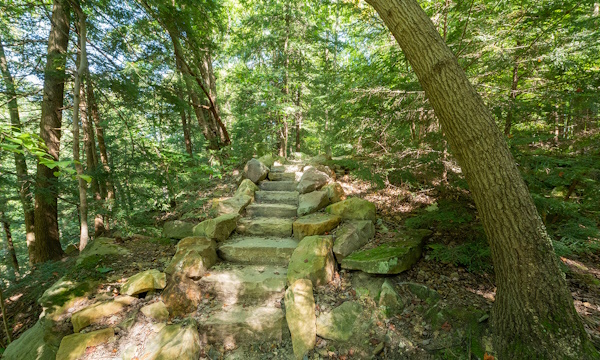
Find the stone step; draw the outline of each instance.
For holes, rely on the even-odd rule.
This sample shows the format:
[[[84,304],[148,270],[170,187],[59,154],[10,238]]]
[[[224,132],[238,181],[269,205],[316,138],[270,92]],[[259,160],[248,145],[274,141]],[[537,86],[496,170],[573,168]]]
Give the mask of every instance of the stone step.
[[[260,190],[267,191],[296,191],[297,183],[298,182],[292,181],[262,181],[259,185]]]
[[[203,291],[213,295],[220,301],[228,305],[232,305],[251,302],[255,303],[274,304],[282,299],[285,288],[287,271],[285,267],[281,266],[263,265],[241,265],[225,264],[221,266],[211,268],[210,272],[204,275],[198,283]]]
[[[291,173],[285,172],[270,172],[268,175],[269,180],[272,181],[295,181],[296,179],[296,173],[290,172]]]
[[[238,221],[236,231],[241,234],[259,236],[273,236],[286,238],[292,236],[292,229],[293,219],[271,218],[264,217],[262,218],[243,218]]]
[[[247,216],[252,217],[260,217],[283,218],[292,218],[297,216],[297,205],[281,204],[275,204],[271,203],[269,204],[253,204],[246,207],[246,212]]]
[[[254,195],[256,203],[273,203],[293,205],[298,205],[299,195],[298,191],[256,191]]]
[[[271,167],[270,172],[275,173],[291,173],[300,172],[303,170],[304,166],[303,164],[293,164],[295,165],[291,165],[273,166]]]
[[[275,307],[250,307],[244,308],[240,306],[225,307],[224,310],[213,313],[205,320],[199,322],[199,331],[201,335],[202,343],[221,344],[227,349],[235,348],[244,343],[256,342],[265,343],[281,343],[284,326],[286,326],[284,315],[282,309]]]
[[[227,261],[240,264],[267,265],[276,265],[287,266],[290,258],[295,248],[297,247],[298,241],[291,238],[244,237],[238,237],[225,241],[218,250],[218,256]]]

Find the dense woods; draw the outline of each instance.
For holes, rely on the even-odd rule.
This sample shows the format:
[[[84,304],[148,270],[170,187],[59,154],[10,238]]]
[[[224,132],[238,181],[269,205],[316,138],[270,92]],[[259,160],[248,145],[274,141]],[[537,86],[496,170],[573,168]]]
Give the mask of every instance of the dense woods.
[[[260,218],[266,190],[295,191],[293,218],[336,205],[331,195],[309,211],[303,207],[305,177],[326,173],[330,189],[375,203],[374,232],[362,249],[367,251],[405,234],[427,230],[416,264],[387,279],[373,299],[361,295],[358,273],[337,254],[328,288],[313,278],[316,318],[330,290],[380,307],[386,283],[403,297],[405,284],[421,284],[441,293],[445,305],[429,303],[432,296],[405,302],[396,315],[365,310],[385,335],[371,335],[370,350],[330,346],[331,351],[319,352],[330,340],[317,330],[316,342],[304,349],[297,344],[297,326],[287,318],[294,346],[275,345],[269,350],[253,345],[243,358],[284,358],[313,351],[315,358],[415,358],[594,359],[600,357],[600,143],[600,2],[576,2],[413,0],[323,1],[249,0],[158,1],[58,0],[36,2],[10,1],[0,4],[0,220],[2,227],[0,298],[4,325],[0,337],[0,350],[32,328],[43,308],[47,314],[47,288],[62,279],[103,282],[92,286],[126,294],[120,279],[157,266],[168,274],[163,294],[147,293],[166,303],[170,320],[193,316],[202,337],[204,322],[198,302],[195,317],[168,302],[182,296],[173,287],[194,287],[201,277],[168,272],[170,258],[185,246],[164,234],[175,220],[191,226],[221,218],[225,204],[239,204],[235,216]],[[136,262],[107,258],[91,265],[83,261],[84,248],[109,238],[117,244],[140,242]],[[292,315],[297,310],[289,292],[313,298],[313,290],[288,278],[284,304]],[[232,261],[220,246],[234,230],[240,237],[252,227],[237,217],[224,239],[216,235],[218,262]],[[426,329],[402,325],[412,321],[414,311]],[[469,315],[459,319],[448,309],[462,306]],[[333,227],[311,235],[343,234]],[[257,184],[248,194],[242,178]],[[214,358],[206,347],[196,357]],[[432,317],[425,304],[444,316]],[[444,296],[444,286],[459,289]],[[53,345],[57,350],[68,329]],[[476,316],[475,326],[463,319]],[[342,215],[341,230],[350,220]],[[305,193],[319,192],[324,183]],[[296,180],[291,190],[282,184]],[[215,347],[225,355],[232,349]],[[266,357],[275,347],[283,349]]]

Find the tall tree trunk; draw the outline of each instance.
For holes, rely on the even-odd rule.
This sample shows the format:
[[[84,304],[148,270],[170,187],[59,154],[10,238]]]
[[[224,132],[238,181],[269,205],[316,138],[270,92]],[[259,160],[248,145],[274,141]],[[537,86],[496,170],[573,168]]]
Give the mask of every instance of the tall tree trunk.
[[[83,166],[80,161],[80,136],[79,125],[80,117],[81,83],[85,72],[87,60],[86,47],[86,38],[85,15],[81,9],[78,0],[74,0],[74,5],[78,20],[79,42],[79,52],[76,58],[80,61],[76,64],[77,70],[74,77],[74,88],[73,93],[74,97],[73,104],[73,156],[78,180],[79,200],[80,235],[79,250],[82,251],[87,245],[89,239],[88,224],[87,219],[88,215],[87,194],[87,182],[83,179],[84,173]],[[88,156],[94,156],[89,153]]]
[[[206,50],[199,55],[195,52],[201,59],[200,73],[201,73],[207,92],[207,100],[205,103],[206,113],[206,117],[210,119],[214,127],[218,130],[219,138],[219,142],[226,145],[230,143],[230,140],[228,132],[221,118],[217,100],[216,81],[212,65],[212,59],[210,50]],[[214,105],[214,111],[210,108]]]
[[[12,238],[12,234],[10,228],[10,223],[5,217],[3,211],[0,211],[0,221],[2,224],[5,234],[7,243],[6,244],[6,248],[12,265],[16,276],[18,277],[20,273],[19,265],[14,246]]]
[[[32,193],[32,182],[28,174],[27,166],[25,157],[23,153],[14,152],[14,154],[18,183],[18,190],[24,213],[24,218],[26,234],[26,239],[31,259],[33,252],[33,247],[35,242],[34,223],[34,208],[32,205],[33,198]],[[6,88],[7,94],[9,100],[8,105],[10,116],[11,125],[15,131],[21,132],[21,126],[16,92],[13,79],[6,59],[2,43],[0,38],[0,67]],[[23,150],[22,145],[18,149]]]
[[[367,0],[377,11],[400,45],[417,76],[439,118],[452,150],[463,170],[479,212],[489,242],[496,275],[497,294],[492,315],[492,323],[495,334],[494,343],[500,359],[590,359],[598,357],[575,309],[550,239],[503,136],[490,113],[429,18],[415,0]]]
[[[295,151],[298,152],[300,151],[301,128],[302,120],[302,113],[300,109],[301,89],[299,85],[297,92],[296,106],[298,108],[296,116],[296,121],[295,134],[296,138],[295,145]]]
[[[44,142],[52,159],[58,162],[60,143],[65,75],[66,55],[69,37],[70,8],[66,0],[54,0],[50,32],[48,42],[48,51],[45,72],[40,130],[40,136]],[[35,244],[33,248],[33,256],[29,257],[33,264],[55,259],[60,259],[64,254],[60,242],[60,236],[58,226],[57,200],[58,194],[57,177],[54,175],[55,171],[39,161],[37,168],[34,220],[35,226]]]
[[[4,329],[7,336],[8,343],[9,345],[12,341],[12,337],[8,323],[8,318],[7,320],[6,314],[2,287],[0,284],[0,311],[3,319]]]
[[[86,71],[86,87],[88,116],[93,122],[94,127],[96,131],[96,137],[98,141],[98,148],[100,155],[100,161],[102,165],[102,175],[99,184],[100,193],[103,200],[102,206],[105,212],[102,223],[97,226],[104,226],[104,231],[110,231],[110,218],[115,201],[115,187],[112,181],[111,168],[109,163],[107,150],[104,135],[104,127],[101,122],[100,116],[93,88],[93,83],[91,79],[89,68]],[[92,122],[90,122],[91,137],[93,142]],[[98,169],[99,164],[96,157],[95,163]],[[94,149],[94,156],[97,156]]]
[[[188,128],[186,113],[184,108],[180,109],[180,114],[182,125],[184,136],[184,141],[187,154],[191,157],[193,157],[192,146],[189,127]]]

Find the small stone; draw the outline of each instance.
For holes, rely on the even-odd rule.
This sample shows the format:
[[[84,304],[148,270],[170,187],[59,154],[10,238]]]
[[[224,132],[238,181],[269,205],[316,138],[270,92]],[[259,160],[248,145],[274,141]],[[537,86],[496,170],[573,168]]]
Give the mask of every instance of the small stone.
[[[166,306],[163,301],[159,301],[145,306],[139,310],[147,317],[153,319],[160,322],[168,320],[169,314]]]
[[[352,336],[357,328],[356,323],[363,309],[359,302],[347,301],[342,304],[331,311],[332,312],[322,313],[317,320],[317,335],[325,339],[344,342],[349,340]]]
[[[157,289],[164,289],[166,285],[166,274],[159,271],[155,269],[151,269],[137,274],[130,277],[126,282],[121,288],[121,293],[127,295],[135,295],[141,293],[146,292]]]

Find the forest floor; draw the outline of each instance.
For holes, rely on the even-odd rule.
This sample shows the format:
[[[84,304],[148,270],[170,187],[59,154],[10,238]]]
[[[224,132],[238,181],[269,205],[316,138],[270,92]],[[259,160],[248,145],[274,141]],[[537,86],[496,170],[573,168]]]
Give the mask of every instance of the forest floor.
[[[374,314],[367,346],[333,347],[321,338],[311,358],[349,359],[371,357],[393,359],[471,358],[471,330],[482,339],[480,346],[488,349],[490,340],[489,317],[495,296],[493,268],[475,270],[443,260],[433,250],[436,244],[452,245],[460,241],[461,233],[433,229],[433,236],[429,239],[422,258],[412,269],[389,279],[395,284],[418,283],[436,291],[440,296],[439,308],[457,309],[476,314],[475,329],[465,328],[467,322],[455,317],[440,324],[427,317],[423,309],[426,299],[415,297],[409,300],[403,312],[388,318]],[[379,217],[376,236],[367,246],[374,246],[393,240],[395,231],[404,227],[404,222],[418,211],[435,205],[441,193],[434,189],[415,192],[393,186],[377,189],[369,183],[347,175],[338,180],[348,195],[362,197],[376,204]],[[7,315],[15,339],[36,322],[42,310],[36,301],[45,290],[74,267],[76,257],[67,257],[61,261],[42,264],[18,283],[13,284],[6,292]],[[600,268],[597,253],[578,258],[561,258],[575,306],[595,344],[600,348]],[[101,269],[113,278],[125,278],[137,272],[152,268],[162,270],[175,251],[176,241],[140,236],[117,239],[135,255],[135,261],[112,263],[108,269]],[[360,300],[376,309],[375,301],[357,292],[360,280],[356,273],[342,270],[331,284],[317,290],[315,296],[321,311],[337,305],[346,300]],[[231,352],[227,358],[281,359],[284,353],[291,354],[291,342],[288,337],[283,343],[276,346],[266,344]],[[219,189],[211,185],[193,196],[209,199],[226,196],[235,190],[235,182],[232,177],[219,181]],[[218,359],[223,357],[225,349],[207,347],[204,352],[205,358]],[[469,197],[457,192],[454,196],[456,201],[463,202],[466,207],[472,207]],[[164,214],[156,221],[162,221],[177,214]],[[468,231],[473,224],[463,224],[459,231]],[[108,281],[100,291],[106,291],[111,285]],[[372,277],[365,281],[370,282],[378,279]],[[202,211],[208,213],[208,205]]]

